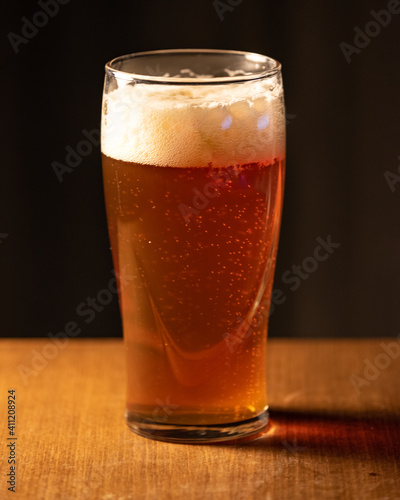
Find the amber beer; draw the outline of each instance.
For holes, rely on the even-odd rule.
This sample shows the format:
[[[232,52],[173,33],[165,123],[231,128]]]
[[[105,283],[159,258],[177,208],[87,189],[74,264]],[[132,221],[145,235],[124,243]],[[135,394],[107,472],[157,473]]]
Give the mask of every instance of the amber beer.
[[[102,140],[104,186],[110,239],[116,273],[120,278],[120,304],[127,358],[127,418],[129,426],[137,433],[159,439],[174,441],[220,440],[253,433],[267,424],[266,367],[267,321],[279,232],[284,182],[284,118],[280,80],[275,72],[273,84],[252,83],[231,84],[229,91],[222,85],[208,89],[207,82],[199,87],[190,82],[175,86],[122,86],[106,95],[104,102]]]

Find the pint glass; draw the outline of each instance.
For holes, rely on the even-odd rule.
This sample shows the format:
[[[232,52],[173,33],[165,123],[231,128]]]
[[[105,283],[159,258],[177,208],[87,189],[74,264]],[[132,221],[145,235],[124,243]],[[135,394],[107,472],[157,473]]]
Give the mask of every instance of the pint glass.
[[[127,366],[127,423],[134,432],[158,440],[181,442],[207,442],[228,440],[257,433],[268,425],[266,382],[266,350],[268,318],[280,225],[285,165],[285,116],[280,64],[271,58],[253,53],[216,50],[169,50],[133,54],[117,58],[107,64],[102,109],[102,161],[107,218],[114,265],[118,282]]]

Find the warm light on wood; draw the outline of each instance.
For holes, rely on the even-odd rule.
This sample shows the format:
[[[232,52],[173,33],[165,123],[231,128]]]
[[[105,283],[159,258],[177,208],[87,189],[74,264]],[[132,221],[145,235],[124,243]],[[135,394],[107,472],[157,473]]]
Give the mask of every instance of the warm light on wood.
[[[400,355],[396,357],[397,340],[269,340],[268,391],[272,423],[269,432],[257,440],[238,444],[180,445],[158,442],[139,437],[128,430],[124,420],[125,396],[124,348],[121,340],[71,340],[64,346],[56,348],[50,340],[0,340],[0,436],[2,440],[0,498],[53,500],[92,499],[100,500],[173,499],[197,500],[256,499],[386,499],[398,498],[400,489]],[[16,494],[7,491],[6,474],[9,470],[7,450],[7,397],[9,389],[16,389]]]

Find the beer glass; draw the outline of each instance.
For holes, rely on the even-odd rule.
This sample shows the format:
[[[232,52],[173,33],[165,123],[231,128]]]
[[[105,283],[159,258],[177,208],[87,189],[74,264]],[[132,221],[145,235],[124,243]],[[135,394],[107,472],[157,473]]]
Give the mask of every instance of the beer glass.
[[[102,158],[106,208],[113,261],[118,282],[127,366],[127,423],[135,433],[158,440],[188,443],[222,441],[258,433],[268,425],[266,385],[266,355],[267,327],[281,217],[285,161],[285,116],[280,64],[271,58],[253,53],[219,50],[165,50],[132,54],[116,58],[107,64],[102,109]]]

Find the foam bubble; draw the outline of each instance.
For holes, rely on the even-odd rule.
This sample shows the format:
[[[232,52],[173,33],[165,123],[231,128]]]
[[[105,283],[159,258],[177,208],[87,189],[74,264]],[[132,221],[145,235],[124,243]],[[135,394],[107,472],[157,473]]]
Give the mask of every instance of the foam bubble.
[[[279,79],[275,77],[268,80],[226,85],[202,86],[187,85],[177,86],[133,84],[119,81],[119,87],[104,97],[102,120],[102,152],[108,156],[120,160],[161,166],[194,167],[213,165],[219,167],[253,162],[268,163],[285,153],[285,122],[282,87]]]

